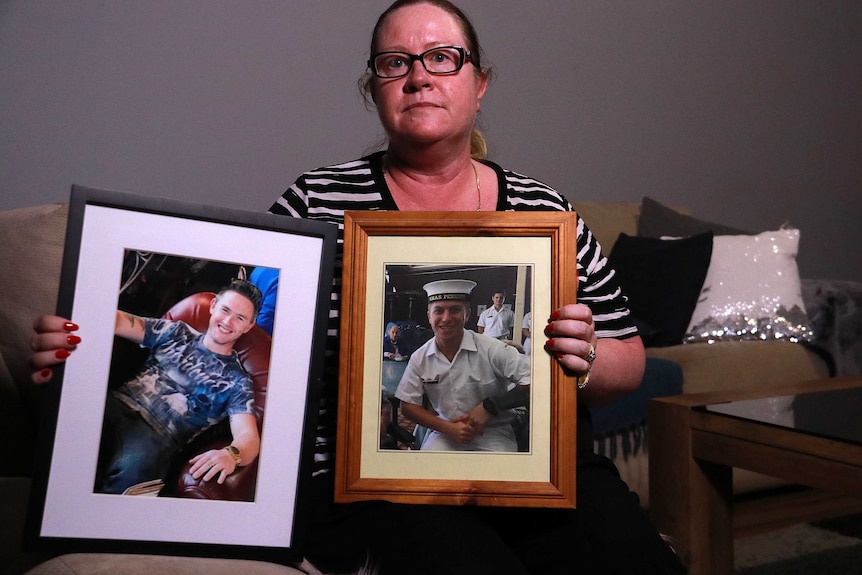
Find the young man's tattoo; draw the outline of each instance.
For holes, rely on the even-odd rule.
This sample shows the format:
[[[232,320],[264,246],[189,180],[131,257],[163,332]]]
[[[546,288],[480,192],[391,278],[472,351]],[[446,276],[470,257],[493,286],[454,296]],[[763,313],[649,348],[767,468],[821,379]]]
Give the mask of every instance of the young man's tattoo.
[[[134,328],[137,322],[140,326],[142,329],[144,326],[143,321],[138,317],[132,314],[125,312],[122,313],[130,323],[130,327]]]

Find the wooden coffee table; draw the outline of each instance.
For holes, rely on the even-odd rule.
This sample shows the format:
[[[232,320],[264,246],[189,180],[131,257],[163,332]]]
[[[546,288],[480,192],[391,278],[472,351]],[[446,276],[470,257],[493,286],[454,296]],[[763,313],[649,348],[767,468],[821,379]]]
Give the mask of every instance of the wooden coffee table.
[[[733,547],[734,510],[732,488],[732,468],[741,468],[822,490],[846,505],[847,514],[862,509],[862,377],[842,377],[777,387],[684,395],[655,399],[650,402],[648,415],[650,438],[650,515],[659,530],[676,538],[682,555],[689,565],[691,574],[734,574]]]

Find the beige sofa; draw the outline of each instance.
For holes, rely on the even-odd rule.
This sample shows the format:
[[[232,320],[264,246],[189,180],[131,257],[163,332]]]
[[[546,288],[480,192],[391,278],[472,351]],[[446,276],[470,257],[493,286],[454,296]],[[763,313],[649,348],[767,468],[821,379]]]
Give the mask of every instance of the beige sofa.
[[[39,412],[39,389],[29,383],[28,352],[32,319],[40,314],[54,312],[64,240],[66,206],[56,204],[0,212],[0,267],[5,281],[0,306],[0,439],[6,452],[0,463],[0,572],[20,573],[48,558],[44,555],[21,552],[21,541]],[[749,342],[691,344],[647,350],[649,356],[673,360],[682,367],[685,392],[699,392],[723,388],[756,386],[806,380],[828,375],[823,360],[799,345],[782,342]],[[209,559],[83,554],[52,559],[35,568],[33,573],[239,573],[300,573],[293,568],[265,563]],[[620,232],[636,235],[640,204],[578,203],[576,207],[608,250]],[[644,448],[636,454],[624,456],[620,448],[616,458],[624,478],[648,506],[648,456]],[[751,490],[770,482],[749,476],[735,485],[737,490]]]
[[[672,360],[681,366],[684,382],[683,393],[695,393],[723,389],[742,388],[809,380],[829,376],[829,368],[821,357],[802,346],[782,341],[733,341],[735,342],[697,343],[663,347],[647,348],[647,357]],[[575,208],[585,220],[606,251],[610,251],[620,233],[636,236],[638,232],[639,204],[608,204],[596,202],[575,202]],[[627,454],[622,445],[623,437],[618,436],[614,460],[624,480],[639,496],[644,507],[649,506],[648,444],[633,454]],[[778,480],[746,472],[736,472],[734,479],[734,492],[745,493],[779,485]],[[648,424],[643,431],[648,434]]]

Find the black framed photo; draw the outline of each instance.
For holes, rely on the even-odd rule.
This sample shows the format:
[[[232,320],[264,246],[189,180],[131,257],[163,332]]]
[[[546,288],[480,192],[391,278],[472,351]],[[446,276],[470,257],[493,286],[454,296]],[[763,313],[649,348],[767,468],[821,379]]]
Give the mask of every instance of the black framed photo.
[[[243,557],[283,562],[298,560],[304,519],[311,511],[303,494],[310,479],[337,230],[324,223],[73,186],[56,314],[75,322],[81,342],[47,386],[27,530],[28,546],[39,549],[159,553]]]

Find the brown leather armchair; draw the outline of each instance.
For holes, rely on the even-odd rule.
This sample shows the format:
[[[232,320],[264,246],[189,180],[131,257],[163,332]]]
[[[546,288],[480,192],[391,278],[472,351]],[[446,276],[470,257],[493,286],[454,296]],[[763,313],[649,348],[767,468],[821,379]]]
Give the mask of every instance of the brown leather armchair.
[[[258,461],[239,468],[220,485],[214,480],[208,482],[194,479],[189,472],[190,466],[186,460],[192,456],[210,449],[224,448],[231,440],[228,421],[224,421],[194,440],[184,454],[184,462],[178,472],[175,481],[169,480],[161,494],[176,497],[241,501],[253,501],[256,488]],[[267,393],[270,355],[272,340],[260,327],[255,326],[235,343],[234,348],[243,367],[252,376],[254,393],[255,411],[259,432],[262,428]],[[216,294],[209,292],[203,292],[190,295],[173,306],[162,316],[167,319],[184,321],[198,331],[205,331],[208,325],[210,304]]]

